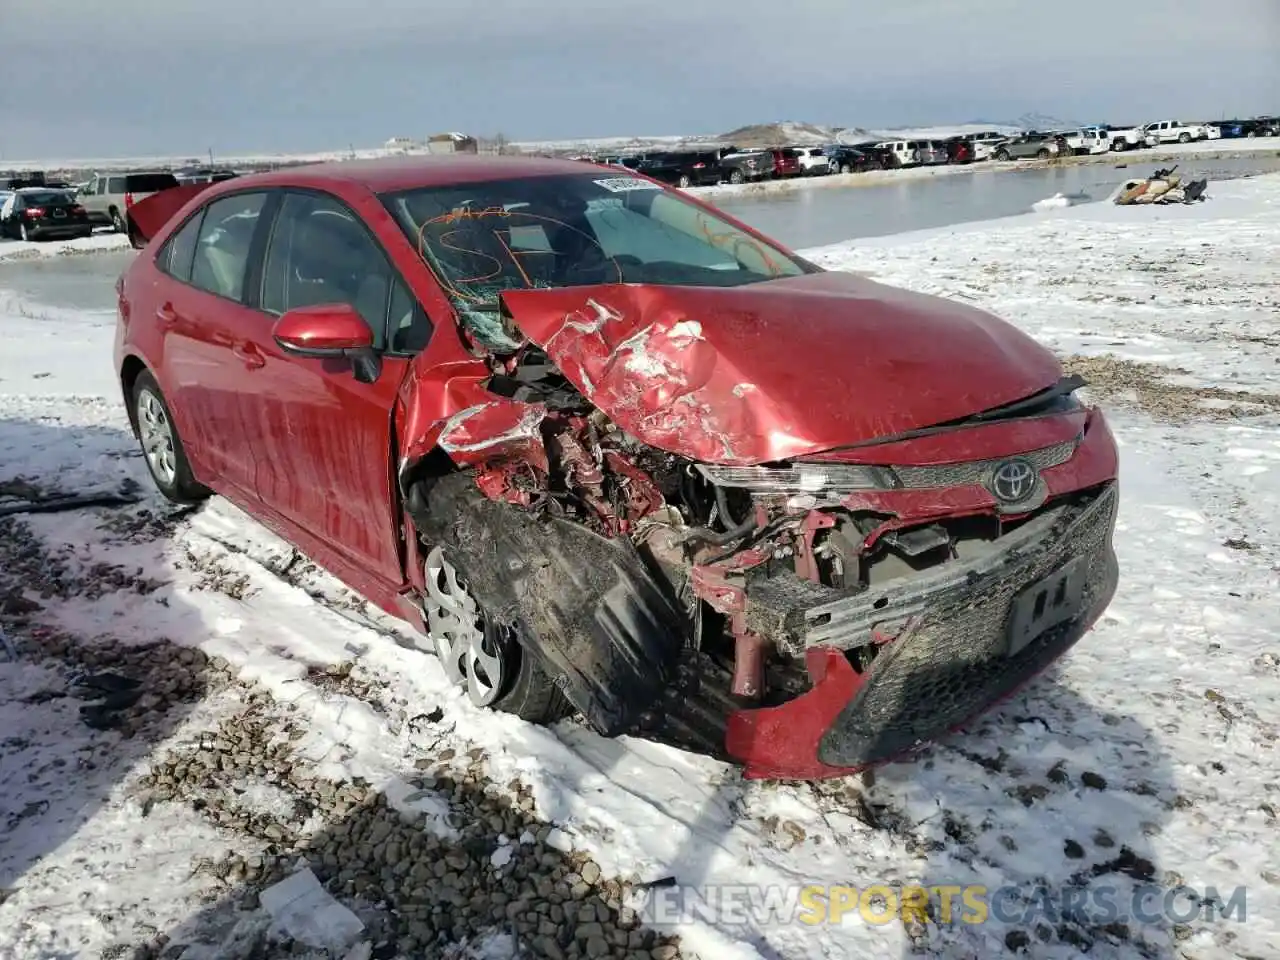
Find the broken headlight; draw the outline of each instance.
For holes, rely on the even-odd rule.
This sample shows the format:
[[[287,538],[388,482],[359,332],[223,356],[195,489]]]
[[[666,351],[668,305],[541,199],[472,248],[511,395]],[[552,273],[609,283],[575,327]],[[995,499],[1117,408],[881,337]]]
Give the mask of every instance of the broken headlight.
[[[844,464],[799,463],[778,467],[752,466],[721,466],[700,464],[696,467],[708,481],[714,485],[742,489],[753,493],[768,494],[822,493],[839,494],[868,490],[894,489],[901,485],[893,472],[885,467]]]

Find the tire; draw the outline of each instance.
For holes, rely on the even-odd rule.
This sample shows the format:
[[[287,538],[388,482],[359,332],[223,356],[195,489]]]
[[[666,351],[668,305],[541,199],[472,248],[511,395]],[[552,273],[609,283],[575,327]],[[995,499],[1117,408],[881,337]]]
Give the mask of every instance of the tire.
[[[1245,135],[1249,139],[1256,139],[1259,135],[1256,130],[1251,130]]]
[[[1036,155],[1038,160],[1048,160],[1051,155],[1050,151],[1046,148],[1042,148],[1038,150]]]
[[[153,375],[144,369],[135,380],[131,394],[130,416],[143,451],[143,456],[156,487],[165,498],[177,504],[187,505],[198,503],[208,498],[212,492],[194,479],[185,450],[166,401]],[[162,413],[167,429],[169,458],[163,458],[163,446],[150,454],[147,449],[148,425],[152,425],[160,432],[166,428],[158,422]],[[163,443],[163,435],[151,434]]]
[[[1001,149],[996,152],[994,157],[997,161],[1008,162],[1011,158],[1009,153],[1007,150]]]
[[[678,187],[682,189],[687,189],[692,185],[692,181],[689,175],[685,174],[681,174],[678,179]]]
[[[1114,152],[1124,152],[1127,147],[1127,141],[1121,138],[1116,138],[1112,140],[1111,150]]]
[[[841,164],[838,169],[839,174],[848,174],[852,172],[851,168],[849,164]]]
[[[1182,144],[1191,142],[1191,137],[1188,133],[1184,132],[1178,135],[1177,141]]]
[[[19,239],[25,242],[35,242],[31,236],[27,226],[24,222],[19,225]]]
[[[78,236],[79,239],[87,239],[91,237],[93,232],[91,227],[81,232]]]
[[[123,216],[118,210],[113,209],[110,214],[112,227],[116,233],[127,233],[127,225]]]
[[[743,183],[745,179],[743,172],[739,169],[735,168],[730,172],[729,181],[732,184],[738,185]]]
[[[423,602],[429,631],[428,639],[450,680],[465,689],[475,706],[509,713],[533,724],[549,724],[572,713],[571,705],[525,647],[517,632],[501,629],[474,598],[441,547],[433,547],[424,561],[424,574],[429,588]],[[482,645],[486,656],[498,663],[502,676],[491,679],[484,673],[484,681],[477,685],[469,684],[474,663],[464,664],[464,632],[468,649]]]

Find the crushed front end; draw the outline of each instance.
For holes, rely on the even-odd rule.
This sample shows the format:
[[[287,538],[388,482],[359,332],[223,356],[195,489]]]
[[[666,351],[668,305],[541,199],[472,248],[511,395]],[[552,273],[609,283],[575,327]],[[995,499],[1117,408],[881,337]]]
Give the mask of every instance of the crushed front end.
[[[518,349],[491,356],[464,392],[455,379],[434,403],[436,415],[415,449],[437,445],[490,505],[482,522],[458,525],[458,501],[419,527],[451,543],[507,614],[535,627],[530,642],[555,682],[596,729],[610,736],[625,732],[715,753],[743,764],[748,777],[807,779],[844,775],[899,755],[958,726],[1013,692],[1073,645],[1103,613],[1116,588],[1117,447],[1101,412],[1077,400],[1078,381],[1037,356],[1009,367],[1037,388],[1006,378],[999,402],[950,420],[879,431],[872,428],[904,413],[890,405],[853,423],[832,402],[802,435],[776,384],[744,378],[745,354],[726,370],[730,341],[712,342],[718,330],[666,305],[538,292],[511,297],[518,329],[504,318]],[[505,531],[519,530],[519,557],[504,557]],[[863,434],[843,447],[829,439],[841,431]]]

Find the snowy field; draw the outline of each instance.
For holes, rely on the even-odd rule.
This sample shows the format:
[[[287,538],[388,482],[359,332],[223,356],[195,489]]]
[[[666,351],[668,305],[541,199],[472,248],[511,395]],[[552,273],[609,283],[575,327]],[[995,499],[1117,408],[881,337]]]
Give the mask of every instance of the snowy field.
[[[1050,345],[1090,378],[1122,445],[1121,586],[1109,613],[1058,667],[980,722],[873,778],[816,784],[745,783],[726,765],[646,742],[601,740],[571,721],[546,731],[475,709],[449,687],[433,657],[401,648],[402,631],[223,500],[178,513],[152,495],[110,371],[113,316],[54,309],[0,292],[0,504],[41,493],[147,490],[139,506],[0,517],[0,618],[18,659],[0,658],[0,957],[238,959],[283,955],[264,945],[274,901],[257,893],[306,864],[337,898],[286,915],[295,957],[619,957],[627,960],[941,957],[1254,958],[1280,956],[1280,761],[1280,279],[1280,175],[1212,185],[1208,202],[1183,208],[1085,207],[809,251],[818,262],[991,308]],[[105,671],[141,682],[119,728],[102,730],[101,695],[82,685]],[[893,912],[899,890],[929,887],[929,922]],[[69,245],[0,245],[7,256],[120,244],[106,237]]]

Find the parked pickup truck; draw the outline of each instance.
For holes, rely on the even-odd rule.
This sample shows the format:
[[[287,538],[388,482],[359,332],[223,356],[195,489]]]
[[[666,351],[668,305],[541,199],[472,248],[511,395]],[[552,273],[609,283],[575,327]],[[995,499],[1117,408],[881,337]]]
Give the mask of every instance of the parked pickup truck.
[[[736,184],[765,178],[773,174],[775,164],[772,152],[761,150],[741,150],[736,147],[727,147],[720,151],[719,161],[724,177],[731,183]]]
[[[1197,140],[1208,140],[1208,132],[1202,124],[1192,124],[1177,120],[1167,120],[1146,124],[1144,139],[1148,146],[1155,146],[1168,143],[1187,143]]]
[[[1138,149],[1145,146],[1146,131],[1144,127],[1135,125],[1108,125],[1099,129],[1106,133],[1110,145],[1110,149],[1115,152],[1120,152],[1131,149]]]

